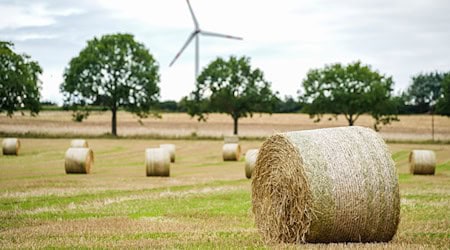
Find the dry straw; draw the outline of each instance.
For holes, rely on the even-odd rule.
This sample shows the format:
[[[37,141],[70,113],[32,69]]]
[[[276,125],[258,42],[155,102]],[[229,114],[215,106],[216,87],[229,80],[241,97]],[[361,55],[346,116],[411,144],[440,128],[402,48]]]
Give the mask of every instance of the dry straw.
[[[94,160],[93,151],[89,148],[70,148],[66,151],[65,158],[65,170],[67,174],[73,173],[88,174],[92,171],[91,170]]]
[[[3,155],[18,155],[20,147],[20,140],[16,138],[4,138],[2,142],[2,147]]]
[[[410,173],[413,174],[424,174],[433,175],[435,174],[436,162],[436,157],[434,151],[428,150],[412,150],[409,156],[410,169]]]
[[[161,143],[160,148],[166,149],[169,152],[170,156],[170,160],[172,163],[176,161],[175,160],[176,146],[173,144],[162,144]]]
[[[89,146],[88,147],[88,142],[86,140],[82,139],[73,139],[75,140],[71,140],[71,142],[70,147],[73,148],[88,148]]]
[[[273,135],[266,140],[260,149],[253,174],[252,189],[252,201],[256,224],[266,241],[271,243],[338,242],[383,242],[390,241],[396,232],[399,221],[400,205],[398,182],[395,166],[387,147],[382,138],[372,130],[360,127],[345,127],[283,133]]]
[[[227,143],[223,145],[223,150],[222,148],[223,154],[223,160],[226,161],[237,161],[240,159],[241,149],[240,145],[237,143]]]
[[[170,176],[170,156],[169,152],[165,149],[161,148],[149,148],[145,150],[145,155],[146,175],[149,176]]]
[[[247,151],[245,155],[245,162],[246,160],[245,167],[245,174],[248,179],[250,179],[252,175],[258,154],[258,149],[251,149]]]
[[[239,137],[237,135],[234,135],[230,136],[225,136],[224,139],[224,144],[233,143],[239,143]]]

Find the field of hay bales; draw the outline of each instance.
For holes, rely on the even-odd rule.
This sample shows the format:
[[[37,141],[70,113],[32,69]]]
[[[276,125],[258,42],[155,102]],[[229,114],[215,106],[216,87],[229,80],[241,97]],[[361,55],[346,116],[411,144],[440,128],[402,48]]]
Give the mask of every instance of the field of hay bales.
[[[90,175],[67,175],[64,170],[64,156],[71,139],[22,138],[19,156],[0,156],[0,248],[206,248],[267,248],[255,226],[251,208],[251,181],[245,178],[245,162],[243,158],[238,162],[223,162],[222,157],[222,141],[216,140],[89,139],[89,145],[93,149],[95,162]],[[401,199],[401,220],[397,234],[392,242],[365,244],[308,244],[307,248],[342,248],[346,247],[361,248],[447,248],[450,244],[450,144],[389,144],[399,175]],[[144,163],[144,149],[150,147],[157,147],[163,143],[172,143],[177,146],[176,161],[171,168],[171,177],[146,177]],[[437,167],[435,176],[413,176],[409,174],[408,156],[411,149],[430,149],[436,151]],[[241,144],[243,152],[260,145],[262,140],[243,140]],[[14,117],[12,121],[20,121],[17,129],[34,118]],[[103,133],[107,122],[98,118],[98,133]],[[47,123],[39,121],[28,126],[45,129]],[[11,123],[2,117],[2,132]],[[119,123],[119,133],[131,129]],[[66,121],[70,125],[68,131],[79,125]],[[95,127],[94,119],[85,124]],[[441,125],[440,130],[450,129]],[[60,121],[54,120],[57,128]]]

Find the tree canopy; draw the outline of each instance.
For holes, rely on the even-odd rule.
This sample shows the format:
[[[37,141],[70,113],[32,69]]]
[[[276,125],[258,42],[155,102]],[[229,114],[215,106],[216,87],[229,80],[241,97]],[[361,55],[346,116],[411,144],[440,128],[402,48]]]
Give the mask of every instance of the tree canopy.
[[[285,95],[284,98],[285,99],[278,98],[278,100],[275,108],[274,113],[295,113],[299,112],[302,108],[302,104],[297,100],[293,97],[289,95]]]
[[[407,90],[408,99],[411,104],[415,106],[416,113],[426,113],[432,111],[437,101],[441,96],[442,82],[444,80],[446,73],[432,72],[430,73],[422,73],[412,77],[412,83]]]
[[[209,64],[201,73],[197,79],[195,90],[186,98],[182,101],[186,107],[190,116],[198,116],[198,120],[206,120],[209,113],[214,112],[225,113],[230,115],[234,122],[234,134],[238,134],[238,119],[244,117],[251,116],[256,112],[264,112],[271,113],[276,105],[277,99],[276,95],[271,89],[271,84],[265,79],[262,71],[257,68],[251,68],[249,57],[239,57],[232,56],[227,60],[218,58]]]
[[[120,34],[105,35],[100,38],[95,38],[87,42],[87,46],[80,52],[78,56],[73,58],[70,62],[64,73],[64,81],[60,87],[65,97],[65,104],[70,106],[77,107],[95,103],[95,104],[104,106],[111,110],[112,114],[112,125],[111,134],[117,135],[116,123],[117,117],[116,112],[120,107],[127,111],[135,113],[140,117],[145,117],[149,114],[151,106],[155,104],[159,97],[159,89],[158,85],[159,79],[159,67],[156,61],[144,45],[135,41],[132,34]]]
[[[392,98],[391,93],[393,89],[393,82],[392,77],[387,77],[373,70],[368,66],[358,61],[344,66],[339,63],[328,65],[321,69],[313,69],[308,72],[306,78],[302,81],[304,92],[302,97],[304,104],[303,111],[309,114],[311,118],[316,118],[317,123],[322,118],[324,114],[331,114],[335,116],[342,114],[348,122],[351,127],[361,114],[370,114],[375,119],[374,128],[378,130],[380,124],[388,124],[392,121],[397,120],[397,113],[396,102]]]
[[[436,105],[436,113],[443,115],[449,116],[450,118],[450,73],[447,73],[441,84],[442,88],[441,91],[441,95]]]
[[[42,69],[36,61],[31,60],[30,56],[23,54],[18,54],[13,51],[13,43],[0,41],[0,113],[5,111],[10,118],[15,111],[26,109],[30,110],[30,114],[34,115],[38,113],[40,109],[40,81],[38,77],[42,72]]]

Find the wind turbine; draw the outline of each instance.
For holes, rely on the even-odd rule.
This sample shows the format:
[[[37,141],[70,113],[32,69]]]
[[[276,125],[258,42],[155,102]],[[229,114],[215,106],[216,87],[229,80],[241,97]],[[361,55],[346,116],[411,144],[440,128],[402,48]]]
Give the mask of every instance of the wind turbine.
[[[175,57],[171,62],[169,66],[170,67],[172,66],[182,53],[192,40],[195,38],[195,78],[197,79],[199,71],[199,35],[218,37],[232,39],[243,40],[241,39],[243,38],[234,36],[228,35],[212,32],[201,30],[199,27],[199,25],[191,6],[189,0],[186,0],[194,23],[195,27],[194,31],[190,34],[187,40]]]

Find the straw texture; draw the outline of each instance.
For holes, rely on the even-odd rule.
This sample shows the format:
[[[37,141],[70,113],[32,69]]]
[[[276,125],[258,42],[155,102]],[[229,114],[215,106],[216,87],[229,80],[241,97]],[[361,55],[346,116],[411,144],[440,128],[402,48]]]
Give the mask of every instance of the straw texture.
[[[428,150],[412,150],[409,156],[410,169],[410,173],[413,174],[434,175],[435,174],[436,162],[436,157],[434,151]]]
[[[245,162],[246,160],[245,167],[245,174],[248,179],[250,179],[252,175],[258,154],[259,149],[251,149],[247,151],[245,155]]]
[[[240,159],[241,149],[240,145],[237,143],[228,143],[223,145],[223,150],[222,148],[223,154],[223,160],[226,161],[237,161]]]
[[[73,139],[75,140],[71,140],[71,142],[70,147],[73,148],[89,148],[88,142],[86,140],[82,139]]]
[[[165,149],[161,148],[148,148],[145,153],[145,157],[146,173],[147,176],[170,176],[170,156],[169,152]]]
[[[89,148],[70,148],[66,151],[65,158],[65,170],[67,174],[75,173],[82,174],[89,174],[93,165],[94,158],[93,151]]]
[[[176,146],[173,144],[162,144],[161,143],[160,148],[166,149],[169,153],[170,157],[170,160],[173,164],[175,161]]]
[[[239,143],[239,137],[236,135],[232,135],[234,136],[225,136],[224,139],[224,144],[231,143]]]
[[[253,174],[252,189],[252,201],[256,224],[266,241],[275,243],[334,242],[389,242],[395,234],[399,223],[400,201],[397,176],[395,166],[387,147],[382,138],[372,130],[356,126],[283,133],[273,135],[265,141],[260,149]]]
[[[19,154],[20,144],[20,140],[16,138],[4,138],[2,142],[2,147],[3,155],[17,155]]]

